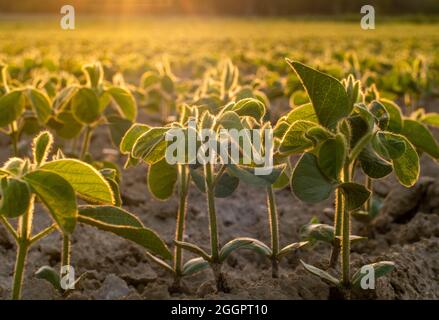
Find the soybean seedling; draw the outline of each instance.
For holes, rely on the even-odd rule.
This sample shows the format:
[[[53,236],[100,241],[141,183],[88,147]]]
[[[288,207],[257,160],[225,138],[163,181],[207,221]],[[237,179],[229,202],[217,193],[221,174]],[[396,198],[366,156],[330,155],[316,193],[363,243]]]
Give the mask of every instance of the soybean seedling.
[[[376,175],[387,175],[393,170],[402,185],[411,186],[417,181],[419,174],[419,157],[413,144],[404,136],[387,131],[381,120],[385,110],[378,109],[373,105],[356,104],[356,88],[359,84],[352,81],[346,87],[334,78],[295,61],[288,61],[300,79],[308,94],[312,103],[308,108],[308,121],[300,120],[294,122],[287,130],[281,143],[280,150],[291,153],[298,152],[305,152],[298,162],[292,174],[291,185],[294,194],[304,202],[314,203],[326,200],[336,189],[336,205],[334,227],[334,248],[335,252],[340,242],[342,275],[339,280],[325,271],[304,263],[307,270],[338,287],[348,289],[358,286],[362,278],[358,273],[351,278],[350,269],[350,247],[352,239],[350,232],[350,222],[351,212],[362,207],[370,196],[370,191],[364,185],[353,182],[355,165],[358,161]],[[392,270],[395,264],[386,261],[369,265],[374,271],[377,278]],[[359,157],[362,152],[368,156]]]
[[[139,161],[143,161],[149,165],[147,182],[149,190],[155,198],[163,201],[169,199],[174,193],[175,186],[177,185],[177,191],[179,199],[178,211],[176,217],[176,224],[175,241],[179,242],[183,241],[184,237],[187,207],[187,201],[190,182],[191,178],[189,164],[185,163],[180,163],[170,164],[165,158],[168,142],[165,135],[174,128],[186,133],[190,130],[196,130],[188,127],[188,119],[192,118],[196,119],[198,115],[198,109],[183,105],[181,114],[179,123],[171,123],[165,127],[152,127],[142,124],[134,124],[126,133],[121,142],[120,149],[123,154],[128,154],[127,167],[137,164]],[[174,282],[172,288],[173,291],[182,291],[181,278],[199,270],[196,268],[189,268],[183,264],[183,255],[181,247],[176,246],[174,251],[173,262],[172,266],[166,262],[156,257],[150,256],[153,260],[174,274]]]
[[[248,244],[241,247],[244,248],[252,249],[271,260],[272,264],[272,278],[278,278],[279,274],[279,261],[288,254],[306,245],[308,241],[293,243],[281,248],[279,234],[279,219],[274,189],[282,189],[288,185],[290,170],[290,166],[288,160],[277,152],[273,152],[279,145],[279,141],[275,136],[280,133],[272,130],[271,124],[267,122],[262,125],[266,108],[261,102],[255,99],[248,99],[244,105],[247,110],[247,114],[254,114],[245,120],[248,125],[247,129],[250,133],[253,129],[252,150],[254,150],[256,158],[265,159],[264,163],[255,163],[254,161],[247,164],[237,163],[230,163],[227,167],[229,172],[243,182],[255,186],[264,188],[266,192],[269,227],[271,243],[270,247],[257,239],[243,238]],[[262,173],[263,169],[268,171]]]
[[[223,246],[220,246],[219,235],[217,223],[217,213],[215,203],[215,197],[229,197],[239,185],[239,174],[246,175],[246,170],[255,170],[255,167],[239,168],[235,165],[240,163],[243,156],[243,150],[248,150],[240,145],[253,146],[247,131],[246,121],[249,116],[260,121],[265,112],[265,107],[256,99],[245,99],[236,103],[232,102],[223,107],[218,114],[214,115],[205,109],[201,113],[198,125],[198,139],[202,145],[198,150],[196,163],[191,166],[191,177],[198,189],[206,194],[208,209],[211,253],[209,254],[197,245],[186,242],[176,242],[177,245],[199,256],[200,257],[188,261],[185,266],[192,268],[199,268],[210,265],[214,275],[218,291],[229,291],[226,279],[222,271],[222,265],[229,255],[236,250],[242,248],[248,249],[253,248],[270,252],[269,248],[258,240],[247,238],[237,238],[230,241]],[[264,177],[274,182],[282,170],[275,170],[275,174]],[[232,162],[229,158],[233,159],[234,150],[239,151],[234,154],[239,157]],[[233,134],[240,132],[240,138]],[[220,151],[214,147],[219,147]]]
[[[133,241],[143,243],[145,247],[154,252],[166,256],[170,254],[163,242],[152,231],[139,226],[133,226],[134,220],[120,210],[109,207],[77,207],[77,197],[91,203],[114,203],[114,197],[110,186],[99,172],[89,165],[78,160],[70,159],[57,159],[52,161],[48,161],[48,155],[53,142],[51,134],[43,131],[33,142],[33,159],[10,158],[0,170],[1,183],[0,218],[6,228],[15,239],[18,248],[12,291],[12,299],[20,299],[21,291],[26,260],[29,248],[58,228],[63,235],[63,245],[61,266],[69,270],[70,251],[69,238],[73,232],[78,221],[112,232]],[[54,223],[37,234],[32,235],[35,201],[40,201],[50,214]],[[16,230],[9,222],[8,218],[19,218]],[[59,287],[60,283],[51,282]],[[55,277],[47,277],[53,280]]]
[[[8,83],[9,76],[7,70],[7,65],[0,64],[0,131],[10,137],[14,157],[19,155],[19,142],[21,135],[25,133],[34,134],[49,121],[51,111],[50,100],[46,93],[34,87],[29,86],[23,87],[14,87]]]
[[[119,145],[122,136],[136,118],[137,114],[137,107],[136,102],[129,90],[125,87],[121,81],[117,80],[117,84],[108,83],[104,81],[104,71],[100,62],[95,63],[83,66],[83,71],[86,82],[81,85],[70,85],[60,91],[53,101],[53,109],[55,114],[50,120],[48,124],[52,129],[54,129],[59,137],[70,140],[76,138],[82,133],[82,140],[81,149],[78,156],[81,160],[85,159],[89,152],[90,143],[94,130],[100,125],[106,125],[109,127],[112,140],[115,145]]]

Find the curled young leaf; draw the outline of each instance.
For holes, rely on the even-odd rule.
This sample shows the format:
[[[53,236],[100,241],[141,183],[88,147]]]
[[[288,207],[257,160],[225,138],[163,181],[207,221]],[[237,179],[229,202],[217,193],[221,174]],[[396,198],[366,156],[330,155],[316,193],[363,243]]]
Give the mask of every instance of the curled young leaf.
[[[135,121],[137,114],[137,107],[136,102],[134,98],[130,92],[126,88],[111,86],[107,91],[115,101],[118,108],[119,113],[127,119],[131,121]]]
[[[225,261],[228,256],[234,251],[240,249],[249,249],[257,252],[265,256],[270,257],[272,253],[271,249],[260,241],[252,238],[241,237],[243,238],[237,238],[230,241],[224,245],[219,254],[220,262]]]
[[[188,261],[184,264],[182,274],[183,276],[187,276],[192,275],[201,271],[209,267],[209,262],[204,259],[200,257],[199,258],[195,258]]]
[[[317,276],[326,282],[333,285],[338,286],[340,285],[340,281],[325,271],[311,265],[307,264],[301,260],[301,262],[305,269],[311,273]]]
[[[48,156],[48,154],[53,144],[53,137],[48,131],[44,131],[39,134],[33,141],[33,157],[36,164],[39,165],[43,163],[47,160]]]

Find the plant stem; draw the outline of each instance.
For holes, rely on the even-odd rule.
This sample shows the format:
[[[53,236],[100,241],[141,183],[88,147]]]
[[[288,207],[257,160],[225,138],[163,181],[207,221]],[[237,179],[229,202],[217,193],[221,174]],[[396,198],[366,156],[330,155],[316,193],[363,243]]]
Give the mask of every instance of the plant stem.
[[[88,152],[92,134],[92,128],[89,126],[87,126],[86,129],[82,144],[81,152],[80,155],[80,159],[83,161],[87,153]]]
[[[21,297],[21,291],[23,279],[23,276],[28,248],[27,244],[24,242],[19,242],[18,246],[18,250],[16,260],[14,274],[13,286],[12,299],[15,300],[19,300]]]
[[[23,280],[23,276],[25,268],[25,264],[28,250],[30,245],[30,237],[31,233],[33,216],[34,204],[34,195],[30,201],[29,207],[25,214],[19,218],[18,227],[18,234],[19,238],[17,243],[18,249],[15,266],[14,275],[12,297],[13,300],[17,300],[21,298],[21,291]]]
[[[350,213],[347,207],[343,204],[342,229],[342,244],[341,248],[342,260],[342,282],[344,286],[348,287],[350,282]],[[350,166],[346,165],[344,169],[343,168],[344,179],[343,179],[345,183],[350,182]],[[346,196],[342,195],[342,202],[345,203],[345,197]]]
[[[10,126],[10,136],[11,142],[13,149],[13,153],[14,157],[18,157],[19,156],[18,143],[18,139],[17,124],[15,120]]]
[[[177,222],[175,238],[176,241],[183,241],[185,226],[187,204],[187,200],[189,179],[188,169],[186,165],[183,164],[178,166],[179,170],[179,206],[177,216]],[[183,252],[181,247],[175,245],[174,254],[174,270],[178,281],[182,274],[182,268]]]
[[[61,268],[64,266],[70,266],[71,247],[70,235],[63,235],[63,244],[62,251],[61,264]]]
[[[336,191],[335,213],[334,220],[334,242],[330,258],[329,267],[334,267],[336,264],[339,256],[340,250],[340,237],[342,233],[341,231],[342,225],[342,221],[344,209],[344,201],[342,193],[339,187]]]
[[[211,248],[212,262],[217,263],[219,262],[219,252],[217,222],[216,212],[215,208],[214,187],[213,169],[212,165],[209,163],[204,166],[205,173],[207,200],[209,216],[209,224],[210,232]]]
[[[365,183],[368,190],[372,191],[372,179],[368,176],[366,176]],[[372,196],[366,201],[365,206],[365,211],[368,213],[370,213],[371,205]]]
[[[268,186],[267,189],[267,199],[269,216],[270,228],[271,238],[272,260],[272,278],[278,278],[278,258],[277,258],[279,251],[279,233],[278,216],[277,209],[275,201],[275,198],[272,186]]]

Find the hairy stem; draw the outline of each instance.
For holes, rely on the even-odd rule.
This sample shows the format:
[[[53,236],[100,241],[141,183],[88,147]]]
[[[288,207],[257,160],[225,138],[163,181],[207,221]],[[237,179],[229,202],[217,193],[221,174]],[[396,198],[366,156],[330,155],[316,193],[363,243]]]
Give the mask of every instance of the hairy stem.
[[[372,185],[372,179],[370,177],[366,176],[365,183],[368,190],[372,191],[373,186]],[[372,196],[366,201],[365,206],[365,211],[369,213],[371,208],[371,206]]]
[[[342,221],[344,209],[344,201],[342,193],[339,187],[336,191],[335,213],[334,220],[334,242],[330,258],[329,267],[334,267],[337,263],[340,251],[340,239],[342,227]]]
[[[343,208],[342,223],[342,243],[341,247],[342,261],[342,283],[348,288],[350,281],[350,213],[347,207],[343,204],[344,210]],[[346,165],[344,169],[343,168],[344,179],[343,179],[345,183],[350,182],[350,166]],[[346,196],[342,195],[342,202],[345,203],[345,197]]]
[[[68,235],[63,235],[63,244],[62,249],[61,264],[61,268],[64,266],[70,266],[71,248],[71,243],[70,236]]]
[[[88,152],[92,134],[92,128],[89,126],[87,126],[86,129],[82,143],[81,151],[80,155],[80,159],[83,161],[87,153]]]
[[[33,215],[34,205],[34,195],[31,199],[28,210],[26,211],[24,215],[19,218],[18,227],[18,231],[17,233],[19,238],[17,244],[18,248],[15,266],[13,283],[12,298],[13,300],[17,300],[21,298],[21,292],[23,280],[23,275],[25,270],[25,266],[27,254],[30,246],[30,240],[31,236]]]
[[[269,216],[270,230],[271,238],[272,260],[272,277],[277,279],[278,275],[278,261],[277,256],[279,252],[279,233],[278,216],[277,209],[275,201],[275,198],[272,186],[267,187],[267,199]]]
[[[18,141],[18,133],[17,124],[15,120],[10,126],[10,136],[13,152],[14,157],[18,157],[19,156]]]
[[[176,241],[183,241],[184,235],[186,215],[189,178],[188,169],[186,165],[179,165],[179,204],[177,216],[177,222],[175,238]],[[175,245],[174,254],[174,269],[176,278],[180,278],[182,273],[182,268],[183,252],[181,247]]]
[[[206,184],[207,202],[208,206],[209,218],[209,225],[210,233],[211,247],[212,263],[218,263],[219,259],[219,248],[218,239],[217,220],[215,206],[214,187],[213,166],[209,163],[204,166]]]

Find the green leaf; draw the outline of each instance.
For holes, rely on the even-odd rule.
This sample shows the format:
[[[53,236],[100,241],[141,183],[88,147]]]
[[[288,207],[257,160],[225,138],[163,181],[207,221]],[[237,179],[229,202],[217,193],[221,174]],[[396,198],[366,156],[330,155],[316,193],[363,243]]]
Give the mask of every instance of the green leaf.
[[[332,244],[334,241],[334,227],[326,224],[314,223],[309,223],[302,227],[300,231],[301,239],[304,239],[312,241],[320,241]]]
[[[166,133],[170,130],[168,129],[170,128],[159,127],[155,128],[152,128],[143,134],[138,138],[134,144],[132,151],[132,157],[140,159],[144,159],[150,155],[153,151],[161,142],[165,140]]]
[[[231,195],[237,188],[239,184],[239,178],[235,177],[231,175],[226,172],[224,172],[216,183],[215,186],[215,197],[221,198],[225,198]]]
[[[87,201],[100,204],[114,204],[114,197],[110,186],[101,174],[92,166],[84,162],[74,159],[62,159],[58,160],[52,161],[41,166],[41,169],[53,172],[59,175],[68,181],[68,182],[79,195]]]
[[[351,211],[358,209],[370,198],[371,192],[367,188],[360,184],[354,183],[342,183],[339,187],[342,191],[346,199],[346,205],[348,210]]]
[[[439,127],[439,113],[426,113],[421,119],[422,123],[426,124],[427,125],[435,127]]]
[[[301,260],[301,262],[305,269],[311,273],[319,277],[323,280],[332,284],[339,287],[340,281],[325,271],[322,270],[311,265],[307,264]]]
[[[51,108],[51,104],[49,99],[46,94],[35,89],[31,88],[27,90],[26,89],[26,94],[30,103],[31,106],[35,112],[40,123],[44,124],[48,121],[52,111]]]
[[[240,249],[249,249],[257,252],[262,255],[269,257],[273,254],[270,248],[260,241],[252,238],[242,237],[241,238],[237,238],[230,241],[226,244],[223,247],[220,251],[219,256],[220,262],[225,261],[230,254],[234,251]]]
[[[33,141],[33,156],[34,160],[37,165],[40,165],[46,161],[48,157],[48,155],[53,144],[53,137],[48,131],[44,131],[39,134]]]
[[[287,61],[299,77],[309,96],[312,103],[320,124],[328,128],[332,129],[336,128],[338,121],[347,116],[351,113],[352,107],[349,103],[349,98],[343,85],[336,79],[331,76],[316,70],[296,61],[287,60]]]
[[[83,87],[79,89],[73,97],[71,103],[72,113],[74,117],[78,122],[86,124],[91,124],[97,121],[100,117],[100,109],[99,100],[95,92],[91,89]]]
[[[380,101],[386,110],[389,116],[389,122],[386,130],[396,133],[400,133],[403,127],[402,112],[398,105],[396,104],[392,101],[385,99],[380,99]]]
[[[394,170],[397,177],[401,184],[407,187],[410,187],[414,185],[418,179],[420,171],[419,157],[415,149],[411,143],[406,139],[406,150],[404,154],[399,158],[392,161]]]
[[[418,149],[425,152],[429,155],[434,159],[439,159],[439,146],[437,142],[430,131],[426,126],[415,120],[409,119],[405,119],[403,123],[403,127],[402,134]]]
[[[312,122],[299,120],[293,123],[288,129],[285,133],[279,147],[279,152],[283,155],[290,155],[304,152],[305,151],[313,146],[313,142],[309,139],[305,135],[308,130],[316,126],[316,124]]]
[[[135,121],[137,114],[137,107],[136,102],[134,98],[130,92],[126,89],[119,87],[110,87],[107,91],[112,97],[115,101],[118,107],[118,110],[122,116],[131,121]]]
[[[317,159],[313,154],[305,153],[300,159],[293,172],[291,182],[291,188],[295,195],[302,201],[310,203],[316,203],[328,199],[333,190],[334,190],[335,184],[325,177],[319,168],[317,163]]]
[[[25,213],[29,206],[31,197],[30,191],[28,185],[20,180],[10,177],[3,177],[0,181],[0,215],[3,215],[9,218],[14,218],[19,216]]]
[[[39,198],[49,210],[53,218],[62,231],[69,234],[72,233],[75,227],[77,218],[77,209],[75,193],[73,187],[61,176],[53,172],[42,170],[35,170],[35,171],[28,173],[24,176],[24,180],[29,183],[33,190]]]
[[[291,252],[295,251],[310,243],[308,241],[304,241],[302,242],[297,242],[286,246],[280,250],[277,256],[279,258],[283,257]]]
[[[375,152],[369,143],[362,151],[359,156],[360,163],[363,171],[366,175],[374,179],[379,179],[384,177],[390,174],[393,170],[392,165],[388,162],[378,156]]]
[[[85,205],[83,206],[79,206],[78,211],[81,218],[87,218],[99,221],[107,224],[119,226],[127,226],[137,228],[141,228],[144,226],[141,222],[137,217],[121,208],[107,205],[99,206]]]
[[[178,178],[178,171],[176,165],[169,165],[166,160],[167,159],[163,159],[151,165],[148,172],[147,183],[148,181],[148,187],[150,191],[157,199],[161,200],[165,200],[172,196],[174,189],[176,183]]]
[[[130,154],[138,138],[151,129],[148,125],[141,124],[135,123],[127,130],[121,141],[120,146],[120,151],[124,154]]]
[[[71,100],[76,93],[79,88],[75,86],[70,86],[61,90],[56,96],[52,103],[52,109],[55,110],[64,110],[64,109],[71,101]]]
[[[104,73],[102,65],[100,62],[96,62],[88,64],[87,64],[82,67],[82,69],[87,79],[87,83],[88,85],[96,88],[98,85],[102,84],[104,75]]]
[[[6,126],[10,124],[14,121],[18,119],[24,110],[25,106],[25,99],[21,91],[13,91],[0,97],[0,127]]]
[[[386,160],[397,159],[403,155],[406,149],[404,138],[400,135],[389,132],[381,131],[382,132],[377,132],[374,136],[372,140],[372,145],[375,151],[382,157]]]
[[[171,259],[172,255],[163,240],[153,231],[144,227],[136,217],[124,210],[120,208],[109,206],[81,206],[79,209],[78,221],[82,223],[90,225],[104,231],[110,232],[140,245],[151,252],[160,256],[166,259]]]
[[[127,130],[131,127],[132,123],[131,121],[120,117],[121,116],[115,115],[105,117],[107,118],[108,126],[111,137],[113,143],[116,147],[120,146],[120,144]]]
[[[201,271],[209,267],[209,262],[200,257],[201,258],[195,258],[188,261],[184,264],[182,273],[185,277],[186,276],[192,275]]]
[[[321,146],[318,152],[318,163],[319,167],[327,177],[333,180],[339,180],[341,171],[343,168],[346,160],[347,154],[347,143],[345,139],[341,134],[337,134],[335,138],[326,140]]]
[[[46,280],[47,281],[57,290],[61,292],[63,291],[63,290],[60,284],[61,284],[61,280],[59,274],[60,273],[49,266],[43,266],[35,272],[35,277],[38,279]]]
[[[231,164],[227,166],[227,170],[234,176],[246,183],[258,186],[268,186],[274,184],[282,172],[285,168],[286,164],[282,164],[275,166],[271,167],[271,172],[268,174],[258,174],[255,167],[253,167],[242,165],[235,165]]]
[[[211,257],[209,255],[209,254],[199,247],[197,245],[182,241],[179,241],[175,240],[174,243],[176,246],[186,250],[195,254],[203,258],[204,260],[209,261],[211,260]]]
[[[235,112],[240,116],[246,116],[253,117],[256,121],[260,122],[264,116],[266,112],[266,110],[265,106],[262,102],[257,99],[251,98],[247,98],[239,101],[233,106],[231,110]]]
[[[352,278],[351,282],[353,287],[359,288],[361,285],[361,281],[362,279],[367,273],[362,274],[361,269],[365,268],[373,268],[375,275],[375,279],[377,279],[393,271],[395,267],[395,263],[391,261],[382,261],[375,263],[366,265],[359,269],[352,277]]]
[[[312,103],[308,103],[301,106],[295,108],[286,115],[285,119],[290,125],[299,120],[312,122],[316,124],[318,124],[318,119],[313,107]]]
[[[62,127],[56,128],[56,132],[59,137],[66,139],[72,139],[78,136],[82,129],[83,125],[75,119],[75,118],[71,112],[67,111],[64,111],[57,115],[57,116],[56,120],[60,122],[61,126]]]
[[[385,130],[386,130],[389,124],[389,118],[390,118],[389,114],[383,104],[378,101],[374,100],[375,101],[372,101],[369,107],[370,112],[374,115],[377,124],[380,129]]]

